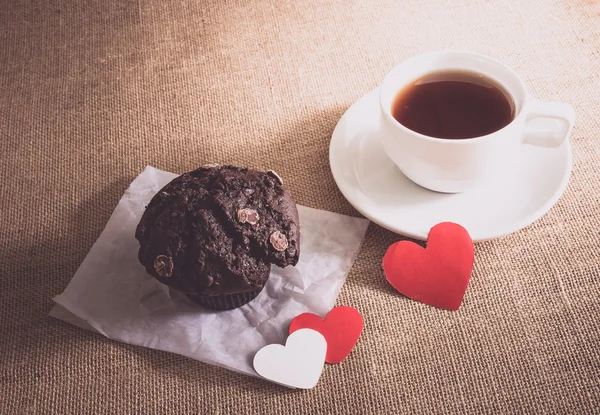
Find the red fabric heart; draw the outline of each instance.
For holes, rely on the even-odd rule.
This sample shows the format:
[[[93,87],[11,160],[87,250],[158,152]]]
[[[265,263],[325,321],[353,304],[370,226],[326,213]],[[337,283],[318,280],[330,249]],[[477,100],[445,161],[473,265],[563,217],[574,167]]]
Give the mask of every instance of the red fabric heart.
[[[394,288],[404,295],[414,300],[443,309],[458,310],[460,306],[468,284],[474,263],[474,248],[472,240],[466,229],[456,223],[444,222],[436,225],[429,232],[426,250],[413,242],[405,241],[397,242],[389,247],[383,259],[383,267],[387,279]]]
[[[312,313],[303,313],[292,320],[289,330],[289,335],[298,329],[307,328],[315,330],[324,336],[327,342],[327,352],[325,361],[331,364],[335,364],[344,360],[350,353],[357,341],[363,329],[363,320],[361,315],[356,309],[346,306],[340,306],[332,309],[324,319],[319,316]]]

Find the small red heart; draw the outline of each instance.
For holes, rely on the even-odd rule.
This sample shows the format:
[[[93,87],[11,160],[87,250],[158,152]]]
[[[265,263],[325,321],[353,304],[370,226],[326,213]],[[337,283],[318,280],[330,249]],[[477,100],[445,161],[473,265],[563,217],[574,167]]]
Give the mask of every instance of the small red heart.
[[[458,310],[460,306],[469,282],[474,262],[474,248],[472,240],[466,229],[456,223],[444,222],[436,225],[429,232],[426,249],[412,242],[406,241],[397,242],[389,247],[383,259],[383,267],[387,279],[394,288],[404,295],[414,300],[443,309]]]
[[[363,329],[363,320],[361,315],[356,309],[346,306],[340,306],[332,309],[324,319],[319,316],[312,313],[304,313],[294,318],[290,324],[289,333],[290,334],[297,330],[304,328],[309,328],[317,331],[323,335],[327,342],[327,352],[325,361],[331,364],[335,364],[344,360],[350,353],[357,341]]]

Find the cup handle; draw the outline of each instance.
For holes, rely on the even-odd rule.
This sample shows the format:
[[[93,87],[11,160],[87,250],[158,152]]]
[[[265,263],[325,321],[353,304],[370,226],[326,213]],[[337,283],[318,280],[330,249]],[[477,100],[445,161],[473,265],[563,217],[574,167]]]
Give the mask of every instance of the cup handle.
[[[573,126],[575,117],[574,108],[570,105],[565,103],[551,102],[544,102],[533,98],[529,105],[525,121],[524,142],[534,145],[544,147],[559,147],[565,140],[568,136]],[[534,119],[549,119],[558,121],[554,126],[547,128],[538,128],[527,124]]]

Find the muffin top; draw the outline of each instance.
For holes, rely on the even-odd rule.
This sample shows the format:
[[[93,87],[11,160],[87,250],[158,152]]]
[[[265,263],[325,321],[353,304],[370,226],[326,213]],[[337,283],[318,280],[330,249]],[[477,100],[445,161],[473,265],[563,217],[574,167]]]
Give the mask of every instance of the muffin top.
[[[149,203],[137,227],[135,237],[140,242],[139,259],[147,272],[161,282],[185,293],[211,296],[252,291],[262,287],[268,278],[271,263],[283,267],[296,264],[299,257],[299,229],[297,208],[289,192],[283,189],[281,179],[273,171],[263,172],[230,166],[203,167],[177,177],[158,192]]]

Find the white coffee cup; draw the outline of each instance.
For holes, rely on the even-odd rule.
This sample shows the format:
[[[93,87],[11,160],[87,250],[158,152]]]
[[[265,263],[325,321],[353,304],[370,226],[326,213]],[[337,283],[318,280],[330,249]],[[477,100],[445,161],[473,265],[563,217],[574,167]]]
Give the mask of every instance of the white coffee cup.
[[[380,88],[380,138],[386,153],[409,179],[425,188],[439,192],[456,193],[467,191],[514,167],[523,145],[533,145],[547,147],[560,147],[568,137],[574,122],[574,111],[570,104],[540,101],[529,95],[522,79],[510,68],[498,61],[479,54],[467,51],[445,50],[423,54],[409,59],[394,68],[385,78]],[[392,115],[392,105],[398,93],[406,86],[430,72],[461,70],[478,73],[497,82],[510,94],[515,106],[515,117],[507,126],[493,133],[480,137],[464,139],[443,139],[426,136],[411,130],[399,123]],[[535,119],[545,119],[544,128],[539,128],[539,123],[529,123]]]

